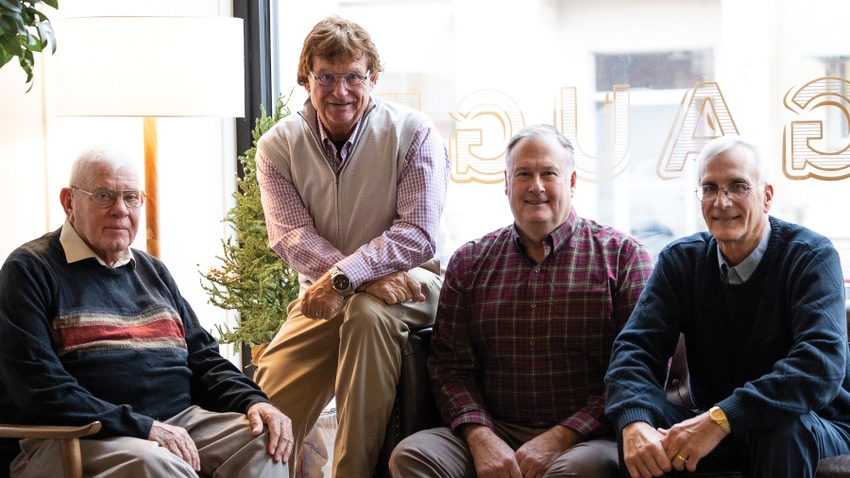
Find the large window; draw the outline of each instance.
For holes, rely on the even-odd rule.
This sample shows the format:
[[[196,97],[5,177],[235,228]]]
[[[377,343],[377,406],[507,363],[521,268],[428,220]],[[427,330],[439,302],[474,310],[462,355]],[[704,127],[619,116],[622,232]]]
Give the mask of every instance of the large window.
[[[575,143],[578,152],[579,182],[574,205],[579,214],[630,232],[643,239],[654,253],[670,240],[704,228],[694,194],[693,159],[705,141],[719,134],[742,134],[759,143],[772,164],[775,199],[771,214],[809,227],[832,238],[841,251],[850,251],[850,221],[846,221],[850,146],[847,64],[850,44],[843,21],[850,15],[850,2],[787,0],[740,2],[729,0],[609,0],[594,2],[572,0],[353,0],[313,2],[310,7],[294,9],[280,3],[274,56],[278,90],[287,93],[295,86],[294,107],[306,99],[306,93],[295,85],[295,68],[303,39],[319,18],[335,13],[359,22],[371,32],[386,68],[374,93],[411,103],[433,117],[448,144],[453,166],[441,255],[447,257],[460,243],[511,222],[502,180],[502,152],[511,134],[522,125],[543,122],[557,126]],[[850,254],[844,255],[845,264],[850,270]]]

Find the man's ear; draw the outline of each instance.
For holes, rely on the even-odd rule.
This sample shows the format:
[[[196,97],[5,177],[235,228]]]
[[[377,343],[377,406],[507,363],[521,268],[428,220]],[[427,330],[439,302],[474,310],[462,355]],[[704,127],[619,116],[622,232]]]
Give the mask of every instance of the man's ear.
[[[569,183],[570,197],[574,197],[574,195],[577,183],[577,173],[574,169],[570,176]]]
[[[67,217],[70,219],[73,211],[72,206],[72,195],[73,191],[69,188],[63,188],[60,192],[60,201]]]
[[[773,189],[772,184],[767,184],[765,187],[764,194],[765,198],[764,203],[764,213],[768,213],[770,210],[772,205]]]

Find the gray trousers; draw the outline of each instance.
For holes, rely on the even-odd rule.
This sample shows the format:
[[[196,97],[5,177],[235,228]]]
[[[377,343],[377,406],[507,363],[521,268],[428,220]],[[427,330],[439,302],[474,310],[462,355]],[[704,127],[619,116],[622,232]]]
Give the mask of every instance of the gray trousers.
[[[81,449],[84,477],[134,478],[153,477],[169,478],[174,477],[194,478],[199,477],[233,478],[266,477],[289,478],[288,469],[285,463],[275,463],[267,451],[267,436],[265,432],[256,437],[252,435],[249,423],[245,415],[238,413],[213,413],[194,406],[163,422],[186,429],[195,442],[200,456],[201,470],[198,474],[182,459],[150,440],[130,437],[114,437],[102,439],[81,439]],[[22,451],[10,466],[12,478],[59,478],[63,476],[57,439],[25,439],[20,442]]]
[[[476,476],[474,463],[466,441],[452,432],[447,426],[418,432],[402,440],[393,451],[390,461],[390,470],[393,477],[406,478],[463,478]],[[544,475],[545,478],[570,477],[617,478],[619,475],[617,442],[613,438],[586,441],[572,447],[561,454],[553,463]],[[498,436],[514,449],[546,430],[528,428],[496,422],[496,431]]]

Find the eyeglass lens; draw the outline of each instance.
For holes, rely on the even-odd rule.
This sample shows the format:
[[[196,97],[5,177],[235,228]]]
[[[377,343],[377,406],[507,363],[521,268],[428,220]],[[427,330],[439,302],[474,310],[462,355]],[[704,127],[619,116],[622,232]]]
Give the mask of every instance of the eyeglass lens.
[[[359,86],[367,80],[370,72],[368,70],[365,76],[356,73],[352,73],[345,75],[336,75],[328,73],[317,75],[313,75],[314,79],[322,86],[327,87],[335,86],[340,79],[349,87]]]
[[[89,195],[97,206],[105,208],[112,207],[120,195],[128,208],[137,208],[143,206],[145,195],[143,191],[135,190],[126,190],[120,191],[108,188],[100,187],[96,188],[92,193],[76,187],[72,187]]]
[[[747,196],[751,187],[751,186],[745,183],[735,183],[721,189],[716,186],[702,186],[696,190],[697,198],[703,201],[715,200],[720,191],[723,191],[726,196],[730,199],[741,199]]]

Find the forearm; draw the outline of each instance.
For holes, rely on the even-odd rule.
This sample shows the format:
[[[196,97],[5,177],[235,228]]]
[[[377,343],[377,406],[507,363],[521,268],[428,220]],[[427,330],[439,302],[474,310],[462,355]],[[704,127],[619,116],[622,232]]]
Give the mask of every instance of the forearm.
[[[334,264],[345,257],[340,251],[324,238],[320,236],[314,226],[313,220],[302,202],[295,186],[277,169],[273,163],[262,154],[257,154],[258,181],[262,192],[261,197],[270,246],[281,258],[302,276],[314,282]]]

